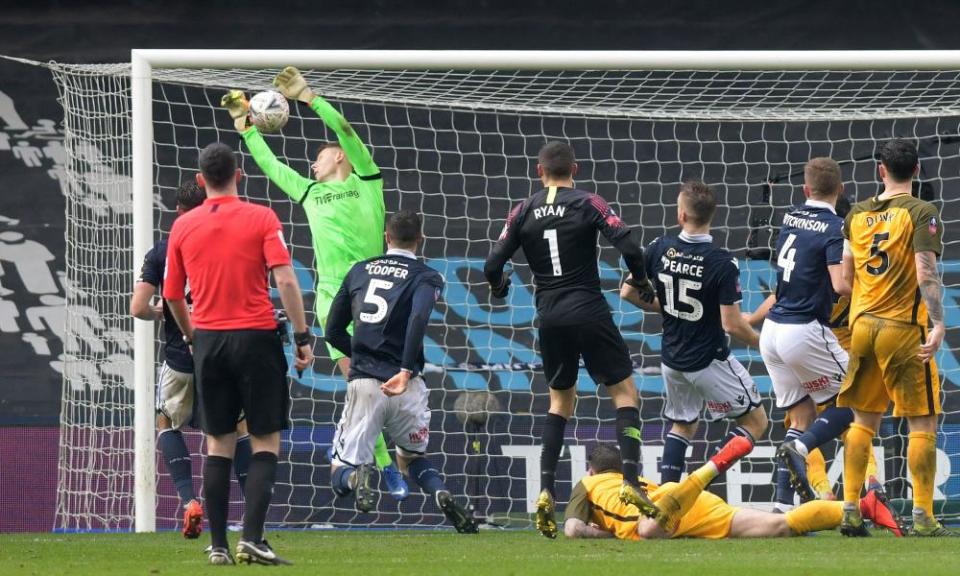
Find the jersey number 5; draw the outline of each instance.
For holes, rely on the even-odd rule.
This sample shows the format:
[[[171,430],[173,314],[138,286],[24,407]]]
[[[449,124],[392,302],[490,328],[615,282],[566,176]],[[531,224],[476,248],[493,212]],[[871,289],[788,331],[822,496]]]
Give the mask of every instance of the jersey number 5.
[[[381,296],[376,293],[378,289],[389,290],[394,286],[394,282],[378,279],[371,279],[364,297],[363,303],[376,306],[376,312],[363,312],[359,315],[359,319],[363,322],[373,324],[381,322],[386,316],[388,312],[388,302]]]
[[[692,321],[697,321],[701,319],[703,315],[703,306],[700,301],[688,294],[688,290],[700,290],[702,286],[701,282],[685,279],[678,279],[679,291],[677,300],[681,303],[685,304],[693,309],[690,311],[681,311],[676,309],[674,295],[675,295],[674,282],[674,278],[668,274],[660,273],[657,278],[663,283],[665,292],[665,298],[666,302],[663,303],[663,310],[670,315],[683,320]]]
[[[889,267],[889,255],[879,247],[880,242],[888,240],[890,236],[889,232],[879,233],[874,234],[870,252],[870,258],[879,257],[880,261],[879,266],[873,267],[868,263],[865,267],[867,272],[872,275],[877,276],[884,274]]]

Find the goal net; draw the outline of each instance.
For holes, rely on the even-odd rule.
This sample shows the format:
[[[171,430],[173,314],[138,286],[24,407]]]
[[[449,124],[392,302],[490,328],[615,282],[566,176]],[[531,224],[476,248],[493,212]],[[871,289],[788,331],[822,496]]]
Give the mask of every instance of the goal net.
[[[513,262],[513,289],[506,305],[491,300],[481,266],[511,207],[540,186],[535,177],[536,154],[544,141],[561,139],[574,145],[580,166],[577,186],[600,193],[647,242],[676,228],[676,195],[682,180],[698,178],[712,185],[721,203],[714,220],[713,239],[739,257],[745,310],[756,309],[776,281],[770,259],[780,219],[789,206],[802,202],[803,164],[813,156],[830,156],[841,164],[847,197],[860,201],[879,191],[875,154],[879,144],[892,137],[910,138],[920,146],[921,170],[917,194],[937,204],[946,227],[944,263],[948,340],[939,356],[945,413],[938,437],[937,511],[955,516],[960,508],[960,374],[958,367],[960,266],[954,255],[958,241],[960,152],[960,71],[680,71],[674,70],[500,71],[304,69],[309,84],[341,110],[369,147],[384,176],[387,212],[410,207],[424,214],[424,258],[447,279],[447,289],[432,318],[425,347],[433,413],[429,458],[444,474],[452,491],[497,525],[527,527],[539,482],[539,435],[549,400],[537,347],[532,278],[520,255]],[[131,529],[134,524],[134,353],[127,303],[139,263],[133,254],[131,86],[129,65],[84,66],[52,64],[64,108],[70,196],[67,200],[68,339],[61,430],[57,529]],[[152,234],[155,242],[171,229],[177,184],[195,174],[199,149],[219,139],[241,151],[242,197],[274,209],[284,224],[309,311],[313,301],[314,257],[304,211],[265,178],[246,151],[219,101],[226,89],[239,88],[251,93],[267,89],[278,69],[154,69],[152,79]],[[317,363],[301,377],[291,374],[291,430],[283,436],[281,463],[269,524],[300,527],[359,526],[440,526],[443,515],[416,491],[402,504],[383,494],[373,514],[356,514],[352,500],[336,498],[329,487],[328,447],[344,401],[345,385],[319,343]],[[666,424],[662,418],[663,387],[659,373],[660,319],[618,299],[622,270],[616,251],[601,242],[600,265],[604,292],[632,352],[641,393],[643,474],[656,481]],[[757,350],[733,343],[735,355],[748,367],[764,397],[772,425],[754,452],[710,489],[734,503],[768,508],[773,499],[773,453],[784,433],[783,412],[773,407],[769,380]],[[572,483],[585,473],[585,457],[592,443],[615,441],[613,409],[604,392],[581,370],[577,406],[558,471],[559,500],[566,501]],[[292,105],[289,125],[266,141],[284,162],[306,175],[319,143],[334,137],[307,107]],[[905,422],[887,417],[875,442],[880,474],[892,498],[910,500]],[[157,460],[156,528],[174,528],[179,514],[176,493]],[[687,466],[692,470],[727,432],[728,422],[703,422]],[[198,489],[202,467],[202,438],[188,433]],[[835,491],[842,467],[834,445],[824,448]],[[240,518],[240,496],[234,485],[231,520]]]

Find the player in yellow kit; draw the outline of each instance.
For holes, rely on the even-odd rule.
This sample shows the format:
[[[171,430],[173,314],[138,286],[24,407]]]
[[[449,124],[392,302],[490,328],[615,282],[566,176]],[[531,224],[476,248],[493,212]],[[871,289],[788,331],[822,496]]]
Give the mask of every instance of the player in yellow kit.
[[[907,457],[913,485],[913,534],[919,536],[958,536],[941,526],[932,515],[936,456],[937,417],[941,411],[939,378],[934,357],[944,338],[943,286],[937,269],[937,257],[941,254],[943,227],[935,206],[912,196],[912,178],[920,171],[916,146],[904,140],[891,140],[881,148],[879,174],[885,186],[884,193],[854,205],[845,221],[844,234],[847,239],[843,265],[844,276],[853,283],[850,311],[851,342],[849,367],[836,404],[854,409],[855,418],[845,437],[844,476],[844,514],[841,532],[848,536],[867,535],[857,504],[874,435],[891,401],[894,417],[906,417],[910,430]]]
[[[700,538],[707,539],[793,536],[837,527],[841,522],[842,506],[841,502],[810,501],[785,514],[777,514],[753,509],[733,507],[717,496],[705,491],[707,485],[753,448],[748,439],[739,436],[733,438],[705,464],[679,483],[667,483],[659,487],[643,479],[659,512],[657,519],[643,518],[637,508],[619,500],[619,488],[623,481],[619,468],[619,452],[611,444],[598,444],[589,455],[590,474],[575,486],[566,511],[564,534],[572,538],[617,538],[627,540],[674,538]],[[887,528],[901,536],[895,515],[871,490],[860,502],[860,512],[877,526]]]

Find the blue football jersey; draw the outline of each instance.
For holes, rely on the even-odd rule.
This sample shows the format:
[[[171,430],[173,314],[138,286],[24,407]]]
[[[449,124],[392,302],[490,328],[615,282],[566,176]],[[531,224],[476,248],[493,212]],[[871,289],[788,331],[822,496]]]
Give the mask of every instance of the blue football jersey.
[[[350,378],[369,377],[387,381],[404,367],[417,375],[424,366],[423,335],[435,302],[440,297],[444,284],[441,274],[418,259],[394,253],[384,255],[355,264],[345,278],[331,306],[327,322],[326,337],[329,343],[351,358]],[[345,328],[352,321],[354,331],[351,339]]]
[[[795,207],[785,215],[777,243],[777,258],[778,280],[776,292],[776,302],[768,314],[768,318],[779,323],[807,323],[815,320],[829,325],[835,295],[827,266],[841,263],[843,252],[842,219],[824,202],[809,202],[804,206]]]
[[[166,300],[162,300],[162,304],[164,319],[163,325],[164,339],[163,351],[165,360],[170,367],[178,372],[192,373],[194,369],[193,359],[188,346],[183,340],[183,335],[170,310]],[[159,288],[161,292],[165,269],[167,248],[167,240],[163,239],[154,246],[145,256],[138,281],[147,283]],[[186,297],[187,304],[193,303],[189,292]]]
[[[737,260],[727,250],[714,246],[709,235],[689,236],[682,232],[680,236],[664,236],[653,241],[645,252],[647,274],[654,284],[662,311],[663,321],[661,358],[665,365],[678,371],[691,372],[706,368],[712,361],[725,359],[729,354],[727,339],[721,323],[720,306],[738,303],[742,299]]]

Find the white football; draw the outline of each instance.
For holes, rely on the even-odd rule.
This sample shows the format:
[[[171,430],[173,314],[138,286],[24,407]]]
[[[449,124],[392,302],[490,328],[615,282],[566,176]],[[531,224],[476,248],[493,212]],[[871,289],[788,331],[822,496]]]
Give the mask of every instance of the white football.
[[[289,113],[289,107],[286,98],[277,91],[264,91],[256,94],[249,100],[249,114],[250,120],[262,133],[275,133],[280,131],[288,121]]]

